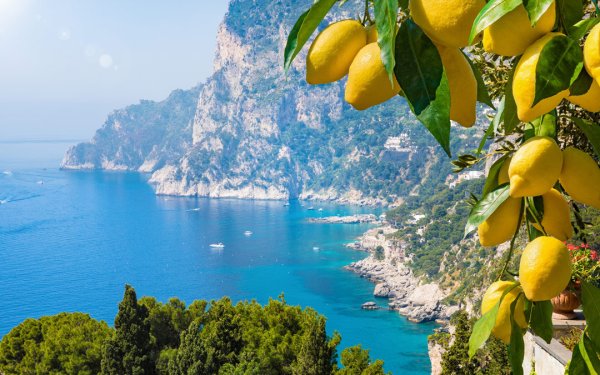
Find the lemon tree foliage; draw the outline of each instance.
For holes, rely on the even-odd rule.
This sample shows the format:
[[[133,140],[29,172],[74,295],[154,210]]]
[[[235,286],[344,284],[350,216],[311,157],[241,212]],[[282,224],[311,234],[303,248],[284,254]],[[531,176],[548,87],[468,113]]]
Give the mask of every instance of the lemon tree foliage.
[[[475,198],[466,222],[465,237],[477,230],[480,245],[490,247],[511,241],[497,280],[488,288],[482,303],[482,318],[475,324],[469,343],[469,354],[473,357],[492,335],[506,342],[513,374],[521,374],[524,354],[523,335],[527,329],[547,341],[553,337],[551,300],[574,281],[569,253],[564,243],[575,235],[585,243],[591,227],[581,218],[582,209],[600,209],[600,114],[600,8],[595,0],[366,0],[353,2],[339,1],[338,6],[358,6],[360,28],[345,31],[365,45],[357,52],[338,43],[331,49],[320,44],[321,36],[331,33],[336,23],[324,27],[312,43],[307,60],[307,79],[310,83],[328,75],[329,67],[313,70],[311,64],[314,52],[332,59],[348,73],[345,99],[358,110],[366,110],[398,94],[404,96],[414,114],[450,157],[451,121],[467,128],[474,125],[478,101],[497,111],[486,127],[478,149],[453,161],[456,172],[488,162],[490,167],[480,197]],[[569,373],[600,373],[600,291],[593,284],[583,282],[583,307],[588,325],[574,351]],[[287,68],[324,19],[335,1],[316,1],[299,19],[288,38],[284,63]],[[529,240],[515,269],[515,241],[522,232]]]

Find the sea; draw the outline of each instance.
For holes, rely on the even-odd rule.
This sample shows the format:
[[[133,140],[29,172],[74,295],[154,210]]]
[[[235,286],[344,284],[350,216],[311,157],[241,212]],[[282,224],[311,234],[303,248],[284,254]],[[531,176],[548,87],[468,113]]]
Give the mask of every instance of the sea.
[[[436,327],[432,324],[414,324],[386,308],[386,300],[373,298],[373,284],[342,267],[367,255],[344,246],[369,229],[370,225],[326,224],[309,223],[308,218],[361,213],[382,213],[369,208],[321,203],[292,201],[288,206],[280,201],[186,198],[155,195],[145,175],[135,173],[91,171],[61,171],[58,167],[65,151],[74,141],[20,141],[16,142],[0,142],[0,338],[26,318],[56,314],[63,311],[87,313],[112,325],[126,283],[134,286],[139,297],[149,295],[165,302],[175,295],[189,304],[196,299],[210,300],[228,296],[234,300],[255,300],[264,303],[283,294],[287,303],[313,308],[327,317],[328,332],[338,331],[342,337],[340,349],[358,344],[370,350],[371,357],[384,360],[386,370],[398,374],[426,374],[431,371],[427,351],[427,337]],[[361,310],[361,304],[374,300],[383,308],[375,311]],[[222,243],[224,248],[214,248],[209,245]]]

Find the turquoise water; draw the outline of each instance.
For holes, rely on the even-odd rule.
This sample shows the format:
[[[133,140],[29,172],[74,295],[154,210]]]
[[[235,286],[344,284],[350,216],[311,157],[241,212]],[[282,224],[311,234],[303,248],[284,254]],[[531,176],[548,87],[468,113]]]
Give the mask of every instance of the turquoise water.
[[[361,208],[316,203],[314,212],[294,202],[287,208],[280,202],[155,197],[144,176],[133,173],[67,172],[56,169],[66,144],[0,144],[0,202],[0,261],[0,337],[24,319],[66,311],[83,311],[112,324],[125,283],[133,284],[139,295],[152,295],[163,301],[174,295],[189,303],[196,299],[212,299],[228,296],[235,300],[252,299],[264,302],[284,292],[288,303],[312,307],[328,317],[328,330],[338,330],[343,337],[341,348],[360,343],[371,351],[372,357],[384,359],[386,369],[398,374],[424,374],[429,372],[426,337],[435,327],[410,323],[395,313],[386,310],[366,311],[359,309],[363,302],[372,300],[373,285],[341,267],[366,255],[343,247],[370,227],[363,225],[329,225],[308,223],[306,218],[369,211]],[[213,250],[208,244],[223,241],[225,249]],[[243,235],[246,230],[253,231],[252,237]]]

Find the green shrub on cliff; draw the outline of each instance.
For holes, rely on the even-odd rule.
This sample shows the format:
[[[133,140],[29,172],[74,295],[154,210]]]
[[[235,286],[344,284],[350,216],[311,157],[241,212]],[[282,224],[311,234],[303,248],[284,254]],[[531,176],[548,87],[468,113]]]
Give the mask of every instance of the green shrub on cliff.
[[[510,375],[511,373],[506,347],[497,339],[491,339],[485,347],[476,354],[471,360],[468,353],[469,347],[468,343],[474,324],[474,319],[470,319],[465,311],[461,310],[452,316],[450,323],[454,328],[454,333],[441,344],[444,347],[445,351],[442,357],[442,374],[447,375]]]

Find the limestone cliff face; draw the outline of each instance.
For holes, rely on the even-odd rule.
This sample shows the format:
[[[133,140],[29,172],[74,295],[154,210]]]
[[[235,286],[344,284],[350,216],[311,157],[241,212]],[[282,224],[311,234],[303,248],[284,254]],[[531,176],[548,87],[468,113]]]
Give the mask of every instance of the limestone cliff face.
[[[213,76],[195,90],[179,94],[190,98],[196,95],[193,105],[179,111],[177,126],[150,121],[144,116],[131,116],[138,107],[131,107],[113,114],[91,143],[80,145],[69,151],[63,164],[65,168],[77,167],[139,170],[153,173],[150,180],[158,194],[271,199],[308,198],[370,203],[395,202],[428,180],[437,180],[449,171],[447,160],[437,149],[431,136],[416,121],[403,99],[399,97],[373,109],[357,112],[343,101],[345,81],[323,86],[308,86],[304,79],[304,55],[300,55],[287,76],[282,69],[283,52],[287,34],[301,12],[310,6],[312,0],[231,0],[227,14],[219,29]],[[351,11],[358,8],[351,1],[343,7],[334,6],[335,14],[321,25],[321,29],[334,20],[352,16]],[[146,110],[155,113],[166,111],[174,102],[169,99]],[[162,137],[143,139],[138,136],[146,132],[158,135],[157,127],[166,132]],[[132,125],[127,132],[121,131],[118,125],[122,116]],[[163,140],[167,134],[173,142],[165,144]],[[162,104],[163,110],[154,108]]]
[[[170,162],[177,161],[185,150],[191,145],[191,138],[195,104],[200,90],[199,86],[190,90],[176,90],[165,100],[161,102],[146,101],[115,111],[109,115],[102,128],[97,131],[94,137],[90,142],[78,144],[68,150],[62,162],[62,168],[69,169],[91,169],[124,170],[150,172],[159,168]]]

